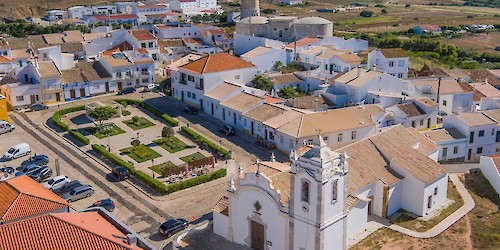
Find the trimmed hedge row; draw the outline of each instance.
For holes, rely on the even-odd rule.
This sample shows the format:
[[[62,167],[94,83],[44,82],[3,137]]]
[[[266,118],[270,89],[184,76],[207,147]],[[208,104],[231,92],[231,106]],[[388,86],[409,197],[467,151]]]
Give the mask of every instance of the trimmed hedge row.
[[[52,117],[52,122],[53,120],[54,125],[65,131],[67,131],[69,130],[69,126],[61,121],[61,116],[66,114],[78,111],[85,110],[85,106],[75,106],[77,107],[72,107],[60,110],[54,113]]]
[[[224,177],[227,174],[226,169],[219,169],[213,173],[205,175],[198,176],[187,180],[176,183],[175,183],[168,185],[168,189],[167,191],[169,194],[175,192],[195,186],[204,183],[209,182],[216,179]]]
[[[204,137],[197,133],[193,130],[185,126],[181,126],[181,130],[189,136],[191,137],[198,143],[207,145],[210,148],[218,153],[223,154],[226,159],[230,159],[231,155],[229,151],[221,147],[212,141]]]
[[[113,164],[121,166],[127,168],[131,175],[133,175],[146,184],[159,192],[163,194],[168,194],[167,188],[165,184],[158,180],[141,171],[136,169],[129,163],[125,161],[119,157],[109,152],[103,147],[97,144],[93,144],[92,149],[100,155],[112,162]]]
[[[144,103],[144,108],[160,118],[169,124],[174,127],[179,125],[179,122],[175,119],[157,109],[149,104],[139,100],[133,99],[115,99],[114,101],[121,104],[121,105],[126,106],[125,104],[134,104],[142,106]]]
[[[75,130],[71,129],[68,131],[70,135],[85,145],[88,145],[90,142],[88,138],[79,132]]]

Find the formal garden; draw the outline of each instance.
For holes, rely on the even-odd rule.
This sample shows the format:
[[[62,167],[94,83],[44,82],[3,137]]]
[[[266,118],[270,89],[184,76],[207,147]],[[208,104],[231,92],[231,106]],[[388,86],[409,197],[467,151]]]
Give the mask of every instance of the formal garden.
[[[162,194],[167,194],[226,176],[226,170],[216,166],[216,160],[214,156],[226,159],[230,158],[230,152],[191,129],[183,126],[177,133],[178,121],[141,101],[127,99],[120,99],[111,104],[93,103],[61,110],[54,113],[52,120],[54,125],[71,136],[83,146],[91,144],[94,151],[115,165],[127,168],[132,175]]]

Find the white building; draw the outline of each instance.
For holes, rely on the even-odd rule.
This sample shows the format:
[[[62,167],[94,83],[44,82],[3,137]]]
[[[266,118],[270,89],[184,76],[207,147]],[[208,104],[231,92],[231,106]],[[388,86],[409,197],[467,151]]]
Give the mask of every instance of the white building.
[[[336,49],[342,51],[348,50],[352,53],[357,53],[361,51],[365,51],[368,50],[368,42],[367,40],[352,38],[346,40],[344,37],[340,37],[333,36],[329,37],[323,37],[321,41],[320,45],[330,45],[334,47]]]
[[[203,13],[204,10],[215,10],[218,8],[217,4],[217,0],[171,0],[169,3],[169,9],[177,11],[181,11],[186,14],[198,14]]]
[[[126,14],[137,14],[133,12],[135,11],[137,6],[137,2],[116,2],[114,3],[117,9],[117,13]]]
[[[69,8],[68,9],[68,17],[70,18],[83,19],[84,16],[93,15],[94,13],[92,8],[91,7],[81,6],[74,6]]]
[[[335,79],[335,83],[329,86],[326,92],[332,94],[330,100],[338,107],[342,107],[350,104],[363,103],[377,103],[381,105],[381,107],[387,107],[399,103],[402,98],[403,83],[402,80],[391,75],[373,70],[367,70],[360,67],[350,70],[350,71]]]
[[[488,180],[492,186],[496,191],[496,192],[500,194],[500,155],[496,155],[491,157],[482,156],[480,159],[480,167],[481,171],[483,174]]]
[[[94,15],[105,14],[117,14],[117,10],[116,6],[112,5],[100,5],[98,6],[93,6],[91,7]]]
[[[443,116],[443,128],[449,129],[454,128],[467,137],[466,151],[465,160],[468,161],[479,160],[479,156],[484,156],[493,155],[498,153],[496,144],[500,141],[500,131],[497,131],[497,122],[492,119],[483,113],[479,112],[469,112],[456,115]]]
[[[404,100],[400,103],[386,108],[385,110],[389,112],[389,116],[386,121],[388,126],[391,125],[400,124],[407,128],[410,127],[414,128],[420,131],[423,130],[432,129],[436,127],[437,123],[438,106],[437,103],[433,102],[429,99],[425,98],[421,98],[419,99],[410,99]]]
[[[182,66],[178,67],[178,71],[172,71],[172,93],[175,98],[191,104],[202,109],[206,109],[204,102],[204,94],[209,92],[216,87],[226,81],[243,86],[250,82],[255,76],[257,71],[257,67],[241,59],[226,53],[218,53],[216,54],[211,54]]]
[[[472,110],[474,92],[469,89],[464,89],[455,79],[449,78],[444,78],[440,79],[436,78],[418,78],[414,79],[408,79],[404,81],[404,93],[409,96],[415,98],[422,97],[426,97],[434,101],[438,102],[438,91],[439,93],[439,111],[443,114],[457,114],[463,112],[467,112]]]
[[[421,136],[411,134],[400,125],[377,135],[334,151],[330,149],[320,136],[316,136],[315,145],[291,152],[292,166],[277,162],[273,159],[269,162],[258,162],[244,169],[239,169],[237,176],[231,177],[227,195],[220,200],[214,208],[214,232],[228,240],[255,249],[333,249],[347,249],[347,240],[366,228],[369,214],[385,218],[402,209],[421,216],[440,208],[446,200],[448,174],[446,169],[428,157],[426,148],[412,145],[427,144],[432,147],[433,143]]]
[[[301,0],[283,0],[280,2],[284,5],[294,5],[301,4],[304,2]]]
[[[262,37],[247,35],[235,33],[233,36],[234,51],[235,55],[241,55],[250,51],[258,47],[268,47],[281,50],[285,44],[280,41]],[[289,51],[290,53],[293,51]]]
[[[408,76],[409,59],[401,48],[392,48],[390,49],[383,49],[371,51],[368,55],[368,62],[367,64],[368,68],[374,67],[378,70],[380,70],[388,74],[395,76],[399,78],[407,78]]]
[[[466,153],[467,138],[456,129],[454,128],[441,128],[439,129],[422,131],[421,133],[431,140],[439,146],[438,159],[440,161],[462,161],[465,159]]]

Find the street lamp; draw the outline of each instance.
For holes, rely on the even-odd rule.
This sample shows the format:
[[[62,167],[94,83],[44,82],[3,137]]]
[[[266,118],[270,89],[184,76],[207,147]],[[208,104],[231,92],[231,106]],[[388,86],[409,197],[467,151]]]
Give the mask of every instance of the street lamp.
[[[136,139],[140,139],[139,138],[140,133],[138,132],[137,131],[137,135]]]
[[[155,178],[155,172],[153,168],[154,164],[154,159],[151,159],[152,167],[151,166],[153,179]]]
[[[141,99],[142,101],[141,102],[143,108],[144,106],[144,93],[141,93]]]
[[[110,139],[110,131],[107,132],[108,146],[108,152],[111,152]]]
[[[222,139],[219,139],[219,145],[222,149]]]

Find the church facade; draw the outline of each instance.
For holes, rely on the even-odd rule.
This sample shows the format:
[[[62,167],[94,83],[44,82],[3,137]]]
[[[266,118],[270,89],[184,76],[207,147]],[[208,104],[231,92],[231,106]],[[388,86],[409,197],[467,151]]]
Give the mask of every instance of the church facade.
[[[302,250],[317,249],[321,250],[346,249],[348,239],[365,229],[368,221],[368,215],[387,217],[402,209],[421,216],[441,207],[446,200],[448,173],[445,168],[430,158],[437,146],[425,137],[401,126],[396,126],[374,136],[334,150],[328,147],[319,135],[314,145],[306,146],[290,153],[291,164],[277,162],[273,160],[266,162],[258,162],[244,169],[240,169],[235,179],[231,178],[227,195],[220,200],[214,208],[214,232],[230,241],[256,249],[291,249]]]

